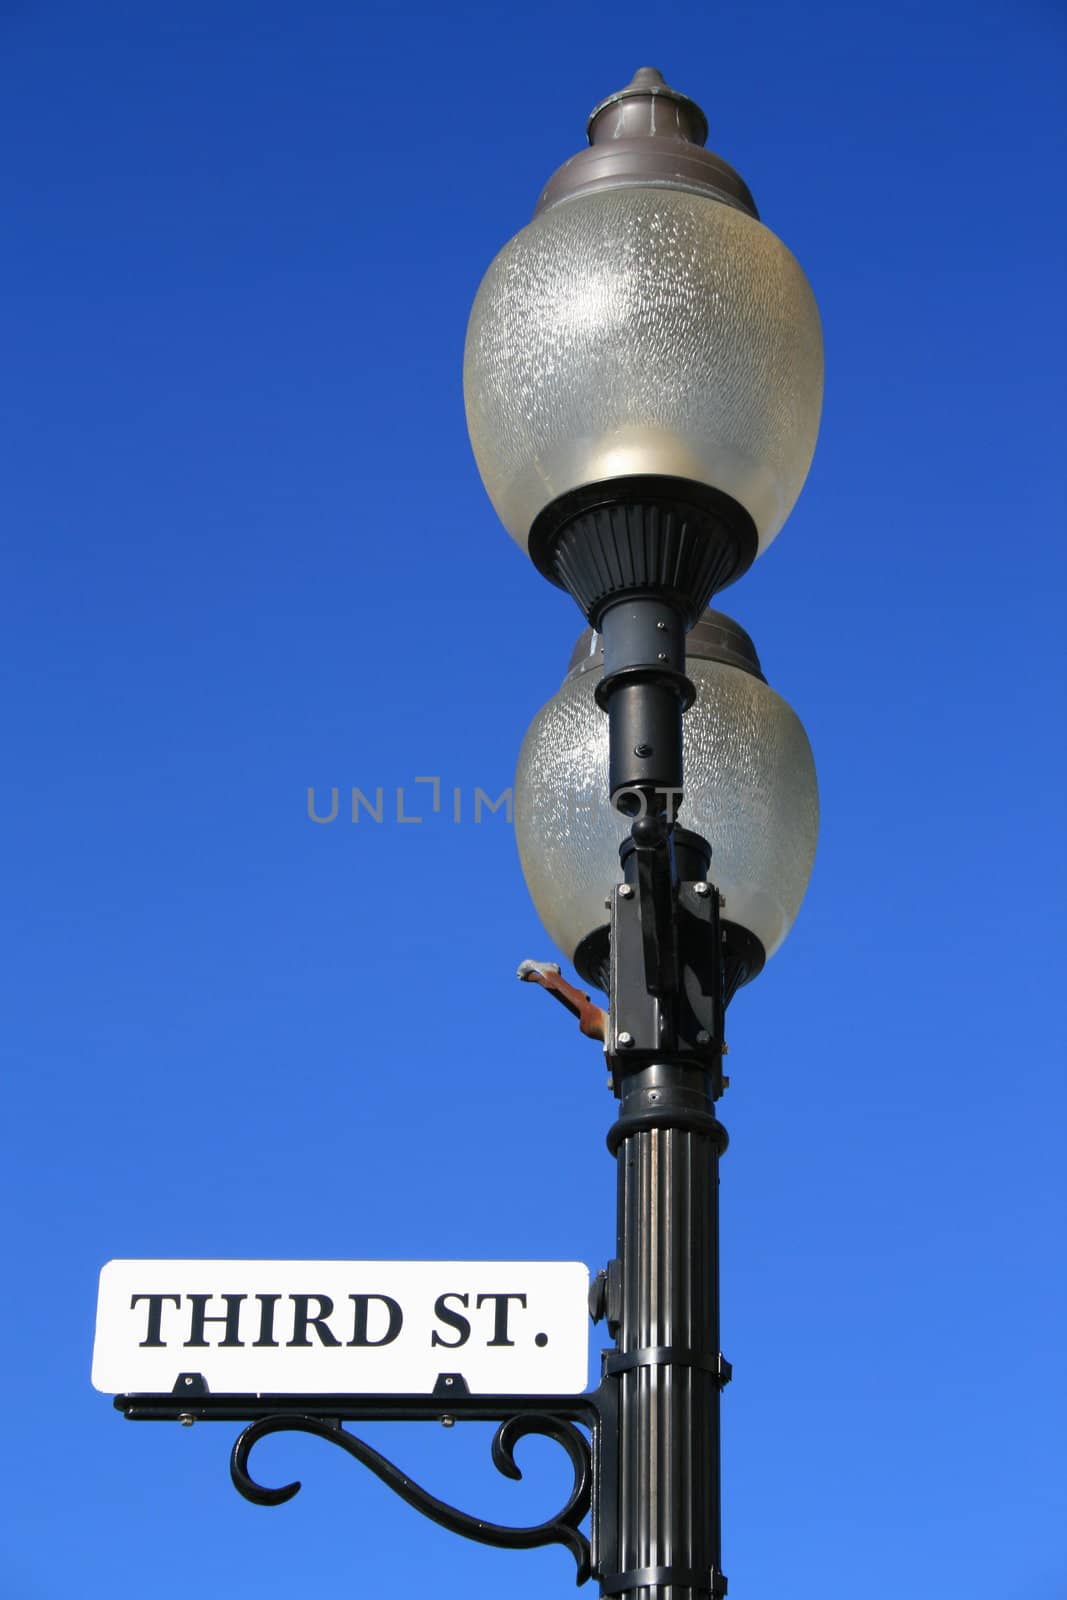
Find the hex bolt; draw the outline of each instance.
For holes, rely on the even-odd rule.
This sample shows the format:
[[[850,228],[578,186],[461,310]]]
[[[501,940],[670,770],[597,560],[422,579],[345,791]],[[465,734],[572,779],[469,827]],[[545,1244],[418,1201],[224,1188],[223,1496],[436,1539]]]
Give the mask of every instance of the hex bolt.
[[[618,1043],[621,1048],[631,1048],[634,1043],[633,1035],[628,1032],[624,1031],[618,1035]]]

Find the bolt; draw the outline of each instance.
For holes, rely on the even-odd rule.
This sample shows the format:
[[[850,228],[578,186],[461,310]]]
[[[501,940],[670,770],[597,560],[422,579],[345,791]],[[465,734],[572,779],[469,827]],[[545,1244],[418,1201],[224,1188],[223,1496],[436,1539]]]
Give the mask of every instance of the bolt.
[[[634,894],[634,890],[632,885],[624,883],[620,887],[619,892],[620,898],[628,900],[632,898]]]
[[[657,622],[656,626],[659,631],[667,631],[667,625],[665,621],[661,620]]]
[[[706,1030],[699,1030],[696,1036],[696,1041],[698,1045],[705,1046],[711,1043],[711,1034]]]
[[[440,1419],[442,1426],[446,1428],[454,1427],[455,1419],[452,1415],[444,1414]]]
[[[191,1386],[193,1382],[193,1378],[190,1376],[186,1376],[183,1381],[186,1386]]]
[[[192,1426],[195,1420],[193,1415],[187,1413],[179,1414],[178,1420],[183,1427],[188,1427]]]
[[[694,891],[696,895],[703,898],[708,896],[711,891],[707,882],[702,881],[694,884]]]
[[[623,1031],[618,1036],[618,1043],[620,1047],[625,1049],[633,1047],[634,1041],[633,1036],[629,1032]]]
[[[657,659],[662,662],[666,662],[669,660],[669,656],[668,652],[662,651],[658,653]]]
[[[649,757],[653,754],[653,747],[646,743],[642,743],[635,746],[633,752],[635,756],[641,759],[645,759]]]
[[[454,1382],[453,1378],[450,1376],[446,1376],[444,1379],[445,1386],[452,1386]]]

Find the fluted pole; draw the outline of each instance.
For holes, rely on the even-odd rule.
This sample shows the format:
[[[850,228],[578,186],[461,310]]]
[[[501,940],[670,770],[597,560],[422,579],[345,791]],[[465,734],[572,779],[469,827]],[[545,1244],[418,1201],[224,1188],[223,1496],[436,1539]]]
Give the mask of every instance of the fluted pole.
[[[654,1064],[626,1076],[619,1117],[610,1139],[618,1162],[618,1253],[621,1288],[617,1351],[607,1358],[618,1385],[618,1573],[604,1575],[602,1593],[626,1595],[634,1600],[703,1600],[726,1593],[721,1568],[719,1404],[722,1369],[719,1347],[717,1162],[727,1139],[714,1114],[709,1077],[698,1068]]]

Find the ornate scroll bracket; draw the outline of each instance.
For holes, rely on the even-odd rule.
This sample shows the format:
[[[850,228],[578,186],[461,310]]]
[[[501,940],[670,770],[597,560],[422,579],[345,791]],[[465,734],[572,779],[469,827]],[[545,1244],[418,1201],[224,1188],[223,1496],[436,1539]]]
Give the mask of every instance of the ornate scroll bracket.
[[[469,1515],[430,1494],[371,1446],[346,1430],[339,1422],[313,1415],[274,1414],[260,1417],[244,1429],[233,1446],[230,1463],[232,1482],[245,1499],[260,1505],[279,1505],[291,1499],[301,1488],[299,1480],[274,1489],[258,1484],[248,1470],[249,1456],[256,1443],[269,1434],[292,1431],[308,1433],[339,1446],[364,1465],[409,1505],[446,1529],[483,1544],[512,1549],[526,1549],[558,1543],[569,1549],[577,1564],[577,1584],[584,1584],[590,1576],[590,1544],[578,1527],[590,1508],[592,1485],[591,1453],[587,1439],[572,1422],[546,1413],[528,1412],[507,1417],[498,1428],[491,1447],[492,1463],[501,1474],[516,1481],[523,1476],[514,1458],[514,1447],[521,1438],[535,1433],[561,1444],[571,1462],[574,1480],[567,1502],[555,1516],[539,1524],[519,1527],[497,1524]]]

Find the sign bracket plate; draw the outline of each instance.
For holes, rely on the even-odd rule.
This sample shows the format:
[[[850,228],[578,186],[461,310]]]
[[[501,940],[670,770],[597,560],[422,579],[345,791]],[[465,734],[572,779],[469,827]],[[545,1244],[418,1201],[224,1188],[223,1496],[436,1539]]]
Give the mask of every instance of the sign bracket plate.
[[[182,1374],[174,1392],[117,1395],[113,1405],[131,1421],[236,1421],[246,1423],[231,1451],[230,1470],[234,1485],[245,1498],[258,1505],[281,1505],[301,1489],[299,1481],[272,1488],[258,1483],[249,1472],[249,1454],[258,1441],[272,1433],[297,1431],[312,1434],[336,1445],[364,1465],[411,1506],[450,1531],[492,1546],[517,1549],[560,1543],[569,1549],[575,1560],[579,1585],[611,1568],[612,1555],[603,1546],[597,1497],[590,1540],[580,1528],[593,1503],[593,1485],[604,1480],[604,1462],[613,1458],[605,1437],[615,1431],[617,1411],[616,1378],[607,1374],[597,1390],[578,1395],[474,1395],[462,1392],[460,1374],[442,1374],[432,1395],[212,1394],[198,1374]],[[451,1426],[458,1421],[498,1421],[491,1448],[493,1465],[507,1478],[521,1478],[513,1450],[519,1439],[535,1433],[560,1444],[571,1461],[572,1485],[566,1502],[555,1515],[535,1525],[519,1526],[490,1523],[437,1499],[378,1451],[346,1429],[346,1421],[435,1421]],[[442,1381],[450,1377],[459,1381],[446,1391]],[[200,1379],[188,1387],[185,1378]]]

